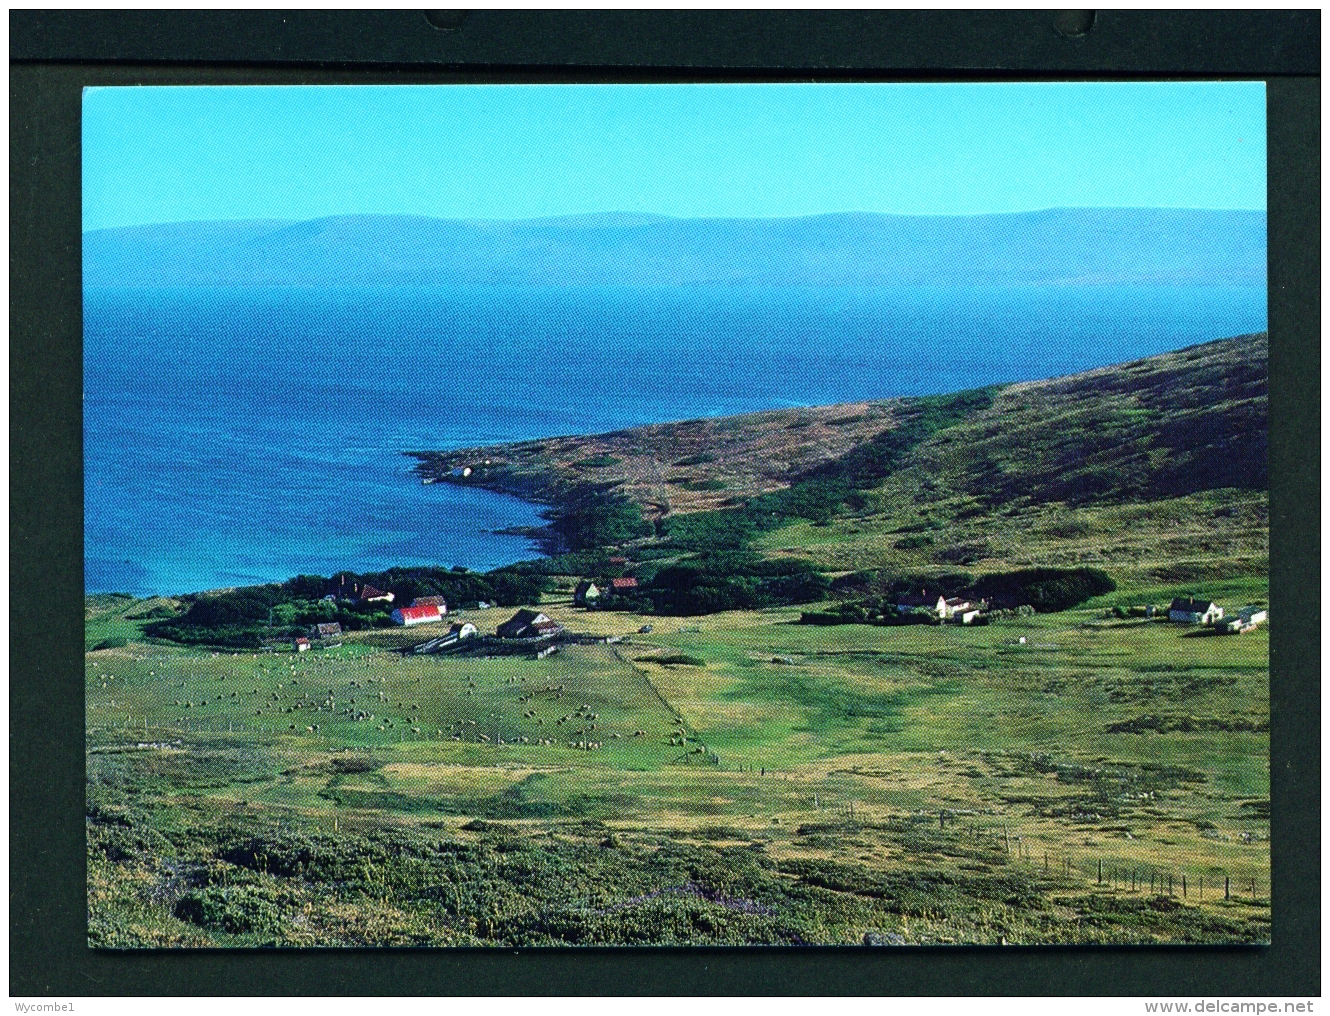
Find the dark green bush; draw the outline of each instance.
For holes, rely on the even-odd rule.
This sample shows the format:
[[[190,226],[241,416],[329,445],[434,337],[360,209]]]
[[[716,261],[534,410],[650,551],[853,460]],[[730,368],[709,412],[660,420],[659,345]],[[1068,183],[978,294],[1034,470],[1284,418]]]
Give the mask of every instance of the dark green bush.
[[[608,454],[601,454],[579,460],[572,463],[575,468],[606,468],[619,464],[621,460]]]
[[[740,609],[753,609],[824,600],[830,581],[809,562],[794,560],[769,560],[745,553],[712,553],[699,555],[661,568],[639,591],[639,595],[650,599],[657,614],[688,616]]]
[[[232,887],[210,887],[189,892],[180,898],[174,910],[176,917],[210,930],[234,934],[278,932],[283,924],[285,895],[261,886],[244,885]]]
[[[905,537],[895,542],[892,546],[896,549],[902,550],[917,549],[934,545],[933,537],[926,535],[917,535]]]
[[[641,658],[645,661],[667,666],[680,665],[702,667],[706,666],[706,661],[701,658],[682,653],[673,653]]]
[[[1069,609],[1092,598],[1116,590],[1116,584],[1104,571],[1090,568],[1072,569],[1039,568],[983,576],[973,587],[974,595],[988,600],[994,607],[1012,607],[1027,604],[1042,613]]]

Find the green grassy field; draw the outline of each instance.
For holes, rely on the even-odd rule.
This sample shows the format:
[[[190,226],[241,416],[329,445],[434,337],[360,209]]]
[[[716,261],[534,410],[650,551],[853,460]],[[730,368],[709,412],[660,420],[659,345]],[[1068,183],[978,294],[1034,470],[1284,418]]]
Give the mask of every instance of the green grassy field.
[[[143,601],[89,600],[88,645],[125,637],[126,645],[87,652],[89,939],[95,946],[632,943],[1204,942],[1268,940],[1268,633],[1194,639],[1172,624],[1106,620],[1104,606],[1166,591],[1136,586],[1078,610],[972,627],[798,626],[798,609],[654,620],[651,634],[635,634],[642,617],[584,613],[557,599],[542,608],[580,632],[624,636],[618,644],[572,646],[547,659],[400,656],[401,632],[365,633],[334,649],[306,653],[224,654],[137,641]],[[1264,591],[1243,578],[1198,589],[1255,600]],[[660,663],[683,655],[702,665]]]

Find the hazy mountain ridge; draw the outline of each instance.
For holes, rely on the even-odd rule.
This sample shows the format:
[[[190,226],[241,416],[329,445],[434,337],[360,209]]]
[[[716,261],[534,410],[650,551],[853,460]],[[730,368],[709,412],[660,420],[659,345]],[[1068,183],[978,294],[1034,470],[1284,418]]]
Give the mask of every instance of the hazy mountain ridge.
[[[179,223],[97,230],[84,234],[84,283],[90,286],[366,285],[661,286],[708,285],[815,286],[931,285],[1264,285],[1266,276],[1266,214],[1262,211],[1089,208],[972,216],[905,216],[853,213],[770,219],[683,219],[623,213],[512,221],[455,220],[385,215],[338,216],[299,222],[261,221]]]

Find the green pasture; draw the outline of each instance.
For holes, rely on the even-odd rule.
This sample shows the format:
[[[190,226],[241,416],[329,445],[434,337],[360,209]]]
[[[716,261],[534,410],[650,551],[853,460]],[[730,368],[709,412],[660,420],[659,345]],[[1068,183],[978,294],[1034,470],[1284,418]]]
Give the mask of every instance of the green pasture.
[[[811,559],[828,568],[848,571],[882,567],[903,574],[945,569],[979,573],[1029,567],[1099,567],[1109,570],[1124,590],[1226,580],[1241,575],[1257,583],[1268,573],[1268,494],[1263,491],[1220,489],[1152,502],[1069,507],[1062,504],[1011,504],[996,513],[985,509],[971,496],[940,497],[934,476],[912,468],[891,476],[880,490],[873,492],[865,511],[819,523],[802,521],[760,534],[754,542],[759,550]]]
[[[571,646],[548,658],[404,656],[389,647],[403,632],[348,637],[340,647],[303,653],[219,653],[138,642],[86,654],[91,932],[95,945],[496,944],[555,942],[855,941],[878,932],[909,941],[1262,941],[1268,936],[1268,632],[1200,639],[1171,624],[1106,619],[1105,605],[1134,602],[1132,590],[1079,610],[970,627],[800,626],[797,609],[671,619],[583,613],[556,602],[545,608],[579,629],[623,636],[619,644]],[[260,834],[302,859],[328,849],[357,875],[286,874],[235,860],[242,845]],[[89,604],[89,638],[125,625],[141,605]],[[1197,590],[1257,600],[1262,589],[1239,578]]]

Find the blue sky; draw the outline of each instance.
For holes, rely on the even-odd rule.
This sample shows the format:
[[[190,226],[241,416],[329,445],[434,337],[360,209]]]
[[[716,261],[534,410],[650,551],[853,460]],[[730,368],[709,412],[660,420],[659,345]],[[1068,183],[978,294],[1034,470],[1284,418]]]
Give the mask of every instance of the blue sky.
[[[363,86],[126,87],[85,90],[83,132],[83,228],[204,219],[306,219],[335,214],[404,213],[444,217],[509,219],[613,211],[690,216],[784,216],[855,210],[907,214],[969,214],[1073,206],[1134,206],[1265,209],[1265,86],[1259,82],[1174,83]]]

